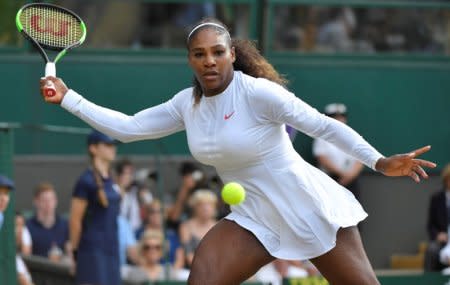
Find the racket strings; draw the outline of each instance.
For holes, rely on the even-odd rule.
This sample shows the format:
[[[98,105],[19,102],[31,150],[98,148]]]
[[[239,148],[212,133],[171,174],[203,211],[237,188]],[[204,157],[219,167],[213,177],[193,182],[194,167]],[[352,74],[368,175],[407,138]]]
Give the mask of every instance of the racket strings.
[[[35,7],[31,6],[23,11],[19,18],[25,32],[39,43],[56,48],[65,48],[78,42],[79,42],[83,35],[83,30],[78,19],[72,15],[68,13],[52,7]]]

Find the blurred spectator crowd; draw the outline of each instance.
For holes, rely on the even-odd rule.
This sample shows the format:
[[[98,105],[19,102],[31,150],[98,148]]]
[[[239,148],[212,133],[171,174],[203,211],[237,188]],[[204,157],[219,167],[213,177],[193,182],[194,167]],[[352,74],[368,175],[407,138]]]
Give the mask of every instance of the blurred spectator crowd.
[[[133,161],[125,158],[114,163],[114,180],[122,191],[120,214],[117,219],[118,229],[119,251],[122,279],[134,282],[169,280],[176,281],[187,281],[195,251],[201,240],[217,221],[229,213],[229,207],[222,202],[219,195],[223,184],[215,173],[210,174],[197,164],[189,161],[181,162],[178,174],[174,172],[171,176],[180,178],[175,197],[169,197],[169,191],[162,193],[158,190],[158,180],[161,174],[150,168],[136,169]],[[32,284],[31,276],[20,257],[30,255],[44,257],[53,262],[73,267],[75,261],[69,240],[70,230],[68,213],[69,209],[62,209],[64,213],[59,214],[57,210],[58,204],[57,190],[50,182],[42,182],[35,187],[32,203],[33,209],[16,213],[16,242],[20,267],[24,276],[22,285]],[[293,261],[277,260],[262,268],[251,280],[281,285],[282,277],[303,277],[319,274],[312,264],[306,261]]]
[[[190,29],[200,20],[206,17],[217,17],[230,27],[236,36],[247,38],[248,34],[250,13],[249,5],[234,3],[215,3],[206,1],[199,3],[182,3],[158,1],[95,1],[61,0],[56,2],[62,6],[69,8],[80,15],[90,29],[86,44],[92,47],[101,48],[126,48],[139,49],[145,47],[170,48],[184,48],[186,44],[186,37]]]
[[[448,53],[450,41],[450,11],[443,9],[384,8],[357,8],[343,7],[335,8],[315,6],[278,5],[274,13],[274,30],[273,47],[277,50],[290,50],[326,52],[361,53],[395,52],[416,53]]]
[[[184,48],[187,34],[196,22],[206,17],[217,17],[229,27],[232,35],[237,38],[260,37],[256,33],[269,33],[268,39],[272,49],[281,51],[288,50],[293,51],[327,53],[331,52],[352,53],[383,53],[387,52],[441,54],[448,54],[450,50],[450,8],[413,8],[409,7],[393,8],[365,7],[336,7],[299,4],[283,4],[269,5],[272,17],[265,28],[257,27],[252,9],[257,9],[253,4],[222,1],[208,1],[196,3],[153,1],[120,1],[116,0],[102,1],[70,0],[53,1],[59,5],[71,9],[81,16],[88,26],[88,35],[85,46],[96,48],[125,48],[129,49],[154,48]],[[10,31],[0,29],[0,46],[17,39],[17,32],[12,30],[14,26],[4,24]],[[11,7],[11,13],[15,12]]]

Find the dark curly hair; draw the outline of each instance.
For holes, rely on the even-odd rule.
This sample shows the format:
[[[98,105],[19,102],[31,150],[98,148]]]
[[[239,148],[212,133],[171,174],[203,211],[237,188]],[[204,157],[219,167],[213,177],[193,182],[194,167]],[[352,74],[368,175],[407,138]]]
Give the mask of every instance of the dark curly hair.
[[[283,76],[278,73],[275,69],[260,53],[253,41],[246,39],[233,39],[235,38],[229,40],[230,47],[234,47],[236,59],[233,65],[234,70],[241,71],[246,74],[256,78],[265,78],[281,85],[285,87],[288,82]],[[206,18],[197,23],[194,27],[195,27],[203,23],[210,22],[221,25],[224,29],[212,26],[204,26],[197,29],[192,33],[187,40],[187,48],[189,48],[190,40],[201,30],[207,28],[214,28],[219,35],[226,35],[228,32],[228,28],[220,21],[214,18]],[[193,95],[195,98],[195,105],[200,102],[203,92],[200,83],[194,75],[193,82],[194,87],[193,91]]]

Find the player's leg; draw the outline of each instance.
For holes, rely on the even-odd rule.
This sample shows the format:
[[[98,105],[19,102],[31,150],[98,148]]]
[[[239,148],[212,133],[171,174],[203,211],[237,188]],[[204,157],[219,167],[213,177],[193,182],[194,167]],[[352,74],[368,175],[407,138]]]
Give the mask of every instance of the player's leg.
[[[210,230],[202,240],[195,253],[190,275],[188,281],[189,285],[236,285],[240,284],[256,273],[260,267],[270,262],[274,259],[252,233],[244,229],[234,222],[227,220],[222,220]]]
[[[378,285],[380,284],[377,279],[363,247],[359,232],[356,227],[349,227],[347,228],[341,228],[338,232],[336,246],[330,251],[322,255],[311,260],[313,264],[317,267],[324,277],[333,285]]]

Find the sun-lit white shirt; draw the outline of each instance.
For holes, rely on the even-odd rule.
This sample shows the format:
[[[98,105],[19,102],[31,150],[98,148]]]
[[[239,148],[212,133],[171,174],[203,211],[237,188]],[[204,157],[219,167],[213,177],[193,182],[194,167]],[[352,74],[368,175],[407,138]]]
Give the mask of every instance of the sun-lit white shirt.
[[[344,152],[332,144],[322,139],[319,138],[314,140],[313,145],[313,155],[316,157],[320,156],[324,156],[330,160],[337,169],[344,172],[351,170],[358,161],[350,155]],[[322,168],[325,172],[329,172],[327,170]]]

